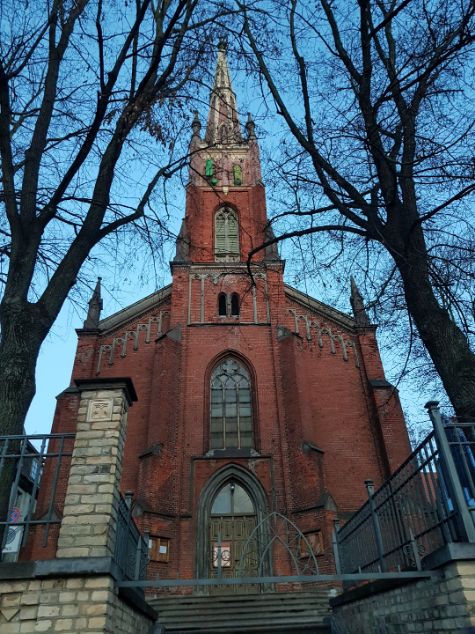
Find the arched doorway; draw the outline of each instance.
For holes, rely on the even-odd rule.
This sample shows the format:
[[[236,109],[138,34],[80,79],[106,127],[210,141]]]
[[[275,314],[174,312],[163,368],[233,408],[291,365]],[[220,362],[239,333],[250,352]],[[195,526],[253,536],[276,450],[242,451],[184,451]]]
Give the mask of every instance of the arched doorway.
[[[252,473],[237,465],[228,465],[213,475],[202,490],[198,506],[196,552],[196,568],[197,578],[217,578],[219,571],[223,578],[236,576],[236,570],[244,547],[253,531],[260,531],[261,522],[268,512],[265,493],[260,483]],[[261,558],[259,553],[250,552],[245,558],[244,570],[240,563],[240,576],[254,576],[258,574],[257,565]],[[267,553],[261,566],[261,574],[271,574],[271,555]],[[222,586],[219,591],[233,592],[233,586]],[[221,549],[221,569],[219,569],[218,552],[219,545]],[[258,587],[248,586],[249,591],[259,591]],[[241,586],[238,591],[244,591]]]
[[[238,564],[240,569],[240,576],[257,576],[257,566],[258,560],[254,553],[249,552],[242,562],[243,549],[257,525],[257,519],[256,510],[250,496],[237,480],[231,479],[218,490],[212,502],[209,520],[209,535],[211,551],[209,575],[210,578],[219,577],[226,578],[235,577]]]

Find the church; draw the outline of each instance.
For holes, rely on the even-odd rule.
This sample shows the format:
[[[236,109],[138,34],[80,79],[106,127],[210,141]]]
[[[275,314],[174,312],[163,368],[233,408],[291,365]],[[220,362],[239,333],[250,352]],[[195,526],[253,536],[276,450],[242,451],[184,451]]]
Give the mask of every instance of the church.
[[[332,530],[335,520],[344,521],[366,500],[365,479],[380,484],[411,453],[397,391],[385,378],[375,335],[354,280],[351,284],[351,317],[284,283],[285,263],[279,256],[268,221],[258,142],[251,114],[242,127],[227,63],[225,44],[218,46],[216,70],[205,130],[196,113],[191,125],[190,161],[185,213],[171,267],[172,283],[115,314],[101,319],[100,284],[96,287],[83,328],[79,332],[71,385],[59,397],[52,432],[74,431],[79,398],[74,386],[84,381],[128,378],[137,397],[128,414],[121,491],[133,497],[133,513],[138,526],[150,535],[149,577],[190,579],[216,576],[217,568],[223,575],[292,574],[291,564],[270,549],[260,553],[261,542],[252,540],[271,513],[297,528],[321,573],[333,573]],[[266,242],[268,246],[255,252],[248,266],[248,254]],[[310,556],[302,549],[299,558]]]

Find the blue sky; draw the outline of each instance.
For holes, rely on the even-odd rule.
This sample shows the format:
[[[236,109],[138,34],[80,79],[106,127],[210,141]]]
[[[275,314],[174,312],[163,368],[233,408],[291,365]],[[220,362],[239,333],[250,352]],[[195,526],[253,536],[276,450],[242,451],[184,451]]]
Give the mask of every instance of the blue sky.
[[[26,421],[27,433],[46,433],[50,430],[56,402],[55,396],[69,386],[77,339],[75,329],[80,328],[85,317],[87,305],[85,296],[80,302],[68,300],[40,352],[37,370],[37,392]],[[100,247],[96,266],[89,266],[89,278],[92,272],[103,278],[104,309],[101,317],[107,316],[144,297],[171,281],[167,262],[173,257],[173,241],[166,244],[155,265],[143,262],[140,254],[135,256],[134,242],[138,237],[125,236],[129,244],[121,246],[120,237],[117,244],[134,255],[134,260],[121,265],[115,263],[113,253],[104,255],[105,247]],[[266,156],[271,155],[279,140],[276,130],[272,126],[272,118],[260,98],[244,78],[242,82],[236,82],[235,88],[241,113],[241,123],[245,122],[245,113],[250,109],[258,125],[258,131],[262,136],[260,143],[263,160],[264,181],[266,181]],[[314,278],[308,278],[294,263],[288,262],[286,281],[324,302],[332,304],[335,300],[335,291]],[[428,418],[423,407],[425,402],[440,395],[428,392],[420,394],[407,379],[400,384],[401,400],[408,417],[413,423],[426,422]],[[184,183],[177,177],[162,202],[171,216],[169,225],[173,232],[177,233],[184,211]],[[394,382],[398,380],[399,370],[404,360],[404,351],[401,345],[399,357],[388,353],[384,345],[384,332],[380,332],[381,350],[388,380]],[[346,296],[339,297],[337,308],[350,312],[348,279]],[[276,207],[276,198],[268,191],[268,211],[271,216]],[[292,254],[292,245],[283,245],[283,258]],[[204,130],[207,107],[205,101],[202,107],[201,118]],[[185,128],[182,132],[186,143],[192,130]],[[127,187],[127,177],[123,184],[124,194],[128,196]],[[134,200],[134,192],[130,191],[130,200]],[[272,173],[267,173],[268,180],[272,180]]]

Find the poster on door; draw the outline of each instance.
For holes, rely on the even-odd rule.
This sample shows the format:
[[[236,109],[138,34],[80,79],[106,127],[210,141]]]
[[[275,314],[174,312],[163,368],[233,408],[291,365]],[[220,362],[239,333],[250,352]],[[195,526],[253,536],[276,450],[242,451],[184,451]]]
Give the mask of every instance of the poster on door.
[[[221,566],[222,568],[226,568],[231,566],[231,542],[222,542],[221,544],[215,543],[213,545],[213,567],[217,568]],[[219,556],[221,552],[221,557]],[[221,559],[221,562],[218,560]]]

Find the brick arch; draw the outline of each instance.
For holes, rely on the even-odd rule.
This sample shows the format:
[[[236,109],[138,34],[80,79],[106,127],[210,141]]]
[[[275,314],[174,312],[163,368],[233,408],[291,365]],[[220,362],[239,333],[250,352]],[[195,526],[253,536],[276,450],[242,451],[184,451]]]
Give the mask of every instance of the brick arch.
[[[211,375],[215,367],[227,357],[235,358],[238,361],[243,364],[249,373],[251,381],[251,398],[253,421],[254,449],[259,451],[260,447],[260,432],[258,402],[258,390],[257,375],[254,366],[247,357],[238,351],[233,349],[226,349],[214,357],[208,364],[205,371],[204,380],[204,392],[203,431],[203,446],[205,455],[209,450],[210,420],[210,383]]]
[[[269,512],[267,498],[263,487],[255,475],[240,465],[232,463],[223,467],[214,473],[203,487],[201,491],[198,506],[196,528],[196,544],[195,561],[197,578],[204,578],[208,577],[211,548],[209,536],[209,525],[212,502],[219,490],[231,480],[242,486],[250,496],[256,512],[256,526],[262,526],[262,522]],[[263,575],[271,575],[271,567],[270,550],[263,562]],[[258,543],[264,544],[264,534],[258,539]]]

